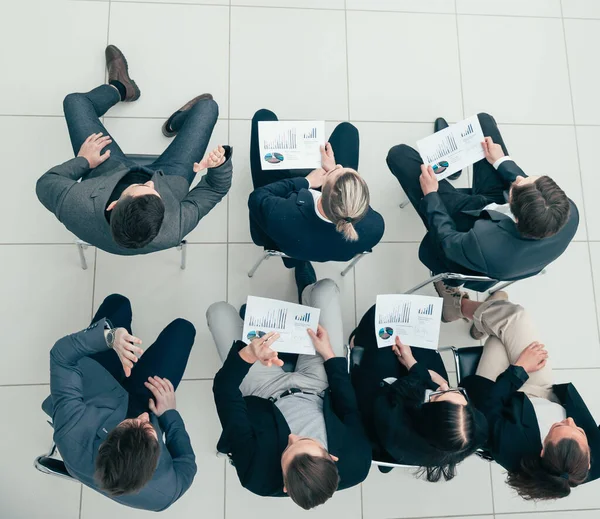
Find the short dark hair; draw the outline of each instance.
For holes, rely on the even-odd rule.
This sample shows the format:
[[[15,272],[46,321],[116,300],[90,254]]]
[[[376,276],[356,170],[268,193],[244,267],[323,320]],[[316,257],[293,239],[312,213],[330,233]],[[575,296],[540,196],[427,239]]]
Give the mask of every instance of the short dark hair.
[[[339,474],[336,464],[325,450],[325,456],[315,456],[305,453],[299,454],[292,459],[284,476],[284,484],[288,494],[293,501],[305,510],[309,510],[326,502],[338,488],[339,480]]]
[[[118,496],[138,492],[152,479],[160,457],[160,445],[150,430],[152,424],[135,421],[128,421],[121,424],[111,431],[100,446],[95,462],[95,479],[102,490],[112,496]]]
[[[121,246],[130,249],[142,248],[153,240],[159,233],[164,217],[165,208],[162,199],[156,195],[145,195],[135,197],[127,196],[119,200],[111,212],[110,223],[112,235],[116,243]]]
[[[487,421],[484,416],[469,403],[462,405],[446,401],[424,403],[419,409],[413,411],[414,424],[420,435],[433,447],[427,464],[421,468],[420,475],[424,475],[429,482],[438,482],[442,477],[447,481],[453,479],[456,474],[456,468],[458,464],[485,444],[488,433]]]
[[[519,471],[508,471],[507,482],[525,500],[552,500],[568,496],[573,488],[585,482],[589,473],[590,453],[582,448],[576,440],[568,438],[555,443],[547,442],[544,447],[544,455],[523,459]]]
[[[510,208],[517,221],[517,228],[524,237],[540,239],[552,236],[559,232],[568,221],[570,213],[570,202],[564,191],[549,176],[541,176],[532,183],[521,185],[513,184],[511,192]]]

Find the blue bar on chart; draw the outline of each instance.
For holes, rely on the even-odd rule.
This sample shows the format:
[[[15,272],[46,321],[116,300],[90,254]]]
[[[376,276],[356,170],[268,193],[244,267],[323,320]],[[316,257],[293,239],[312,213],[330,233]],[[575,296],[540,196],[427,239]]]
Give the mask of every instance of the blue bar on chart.
[[[456,142],[453,135],[449,133],[438,146],[436,152],[431,155],[427,155],[427,162],[431,163],[435,162],[444,157],[451,154],[458,149]]]
[[[420,308],[419,307],[418,314],[423,315],[433,315],[433,308],[434,308],[433,304],[430,304],[422,308]]]
[[[316,139],[317,137],[317,128],[315,127],[313,127],[310,132],[304,134],[304,138],[307,139]]]
[[[470,122],[464,132],[461,132],[461,137],[466,137],[466,136],[474,133],[474,131],[473,127],[471,123]]]
[[[295,318],[295,320],[300,322],[304,322],[308,323],[310,320],[310,313],[308,312],[303,315],[297,315]]]
[[[292,149],[297,149],[297,139],[296,130],[297,129],[293,128],[278,135],[273,139],[267,140],[266,138],[264,141],[264,148],[267,150]]]
[[[410,319],[410,314],[411,302],[406,301],[408,302],[404,302],[400,305],[395,306],[388,314],[380,313],[378,318],[379,320],[379,324],[394,323],[404,324],[409,323]]]

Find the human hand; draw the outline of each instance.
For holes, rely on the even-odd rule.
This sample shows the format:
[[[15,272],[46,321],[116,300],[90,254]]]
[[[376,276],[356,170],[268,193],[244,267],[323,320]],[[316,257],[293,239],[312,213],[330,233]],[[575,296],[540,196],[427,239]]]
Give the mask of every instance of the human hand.
[[[517,366],[521,366],[528,373],[536,372],[543,368],[546,364],[548,358],[548,354],[544,344],[534,341],[526,348],[521,353],[515,364]]]
[[[329,172],[322,168],[317,168],[310,173],[305,177],[309,183],[309,188],[319,188],[324,184]]]
[[[94,133],[87,138],[80,147],[77,157],[83,157],[88,161],[90,169],[94,169],[95,168],[107,160],[110,156],[110,149],[101,155],[101,151],[107,146],[113,142],[110,136],[102,136],[102,133]]]
[[[218,145],[218,147],[213,150],[205,157],[198,163],[194,163],[193,170],[196,174],[197,173],[202,170],[209,168],[215,168],[221,166],[225,161],[225,150],[222,145]]]
[[[504,152],[501,145],[494,143],[491,137],[485,137],[484,142],[483,140],[482,145],[485,156],[489,163],[493,165],[497,160],[505,156]]]
[[[143,383],[151,392],[154,398],[149,399],[149,410],[159,417],[168,410],[176,410],[176,400],[174,387],[168,379],[156,376],[152,377],[149,377],[147,382]]]
[[[432,370],[428,370],[428,371],[433,382],[433,383],[437,385],[439,391],[446,391],[449,389],[449,385],[447,381],[440,375],[436,372]]]
[[[252,340],[250,344],[244,347],[240,352],[240,356],[248,363],[253,364],[257,361],[259,361],[264,365],[270,367],[273,365],[279,366],[279,367],[283,366],[283,361],[278,358],[278,353],[269,346],[276,341],[280,336],[277,332],[269,332],[269,333],[260,338],[258,337]]]
[[[403,344],[400,340],[399,336],[396,336],[394,345],[392,345],[392,349],[401,364],[409,371],[417,362],[414,357],[410,346]]]
[[[326,329],[323,326],[319,325],[318,326],[316,334],[312,329],[308,328],[308,333],[311,339],[316,351],[322,356],[325,361],[335,357],[335,354],[332,349],[328,333]]]
[[[113,349],[118,355],[123,367],[126,377],[130,377],[132,367],[138,360],[138,356],[142,355],[144,351],[140,348],[133,345],[142,343],[142,340],[129,334],[125,328],[117,328],[114,332],[115,335],[112,347]]]
[[[437,192],[439,184],[437,177],[433,170],[431,166],[425,166],[424,163],[421,167],[421,174],[419,178],[420,183],[423,194],[425,196],[432,192]]]
[[[324,146],[320,146],[321,157],[322,169],[328,172],[335,168],[336,166],[335,158],[333,150],[329,142],[327,142]]]

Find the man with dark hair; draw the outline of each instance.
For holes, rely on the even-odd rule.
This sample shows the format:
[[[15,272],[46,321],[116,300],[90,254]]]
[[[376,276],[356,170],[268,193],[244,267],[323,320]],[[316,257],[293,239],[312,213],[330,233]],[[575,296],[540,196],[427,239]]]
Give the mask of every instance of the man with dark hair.
[[[362,426],[355,395],[350,381],[344,349],[339,289],[332,280],[306,279],[303,291],[303,304],[322,309],[317,333],[310,333],[317,355],[298,355],[293,371],[282,369],[283,363],[271,346],[280,337],[272,332],[255,339],[247,345],[241,341],[243,322],[234,308],[225,302],[212,304],[207,311],[207,321],[224,365],[215,377],[213,389],[217,410],[223,429],[217,448],[220,452],[227,453],[234,464],[242,485],[256,495],[278,497],[289,495],[296,504],[308,510],[326,502],[337,489],[344,489],[359,484],[367,477],[371,461],[371,447]]]
[[[191,484],[196,473],[195,456],[183,421],[176,408],[175,391],[183,375],[195,337],[195,330],[192,324],[182,319],[176,319],[163,330],[154,344],[144,351],[139,347],[141,340],[133,336],[131,330],[132,312],[129,300],[121,295],[113,294],[105,299],[87,329],[60,339],[50,352],[50,395],[41,406],[52,418],[54,440],[70,475],[89,487],[124,505],[145,510],[158,511],[166,509],[184,494]]]
[[[549,176],[527,176],[510,157],[493,116],[483,113],[478,115],[485,138],[482,144],[486,157],[473,165],[473,189],[456,189],[445,179],[439,182],[431,167],[425,167],[417,151],[405,145],[393,146],[387,157],[387,164],[422,219],[428,231],[421,244],[419,254],[421,261],[435,274],[447,272],[487,276],[497,280],[510,281],[533,276],[561,255],[574,237],[578,226],[579,214],[575,205]],[[435,288],[449,305],[459,302],[462,292],[440,281]],[[466,287],[481,291],[490,287],[488,283],[469,283]],[[448,125],[440,118],[436,123],[436,130]]]
[[[192,99],[171,115],[163,125],[162,132],[167,137],[177,137],[153,164],[144,165],[125,155],[99,119],[118,102],[134,102],[140,97],[140,90],[129,75],[127,62],[122,52],[114,45],[109,45],[105,50],[109,84],[102,85],[87,93],[68,94],[64,101],[64,111],[75,158],[51,169],[38,180],[36,190],[39,200],[77,237],[107,252],[123,255],[145,254],[177,246],[196,227],[199,222],[229,191],[232,175],[231,146],[219,146],[203,159],[218,115],[218,107],[211,94],[203,94]],[[190,192],[190,187],[197,173],[205,169],[209,170]]]

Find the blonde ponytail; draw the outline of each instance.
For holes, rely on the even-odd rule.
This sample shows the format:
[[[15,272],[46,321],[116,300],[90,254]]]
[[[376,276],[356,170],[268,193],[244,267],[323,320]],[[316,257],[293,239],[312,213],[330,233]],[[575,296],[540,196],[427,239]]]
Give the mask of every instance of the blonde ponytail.
[[[336,225],[337,232],[341,233],[346,241],[357,241],[359,237],[354,225],[364,218],[368,211],[370,200],[368,186],[355,170],[347,169],[332,183],[327,183],[323,186],[322,195],[322,204],[323,210],[328,219]]]

